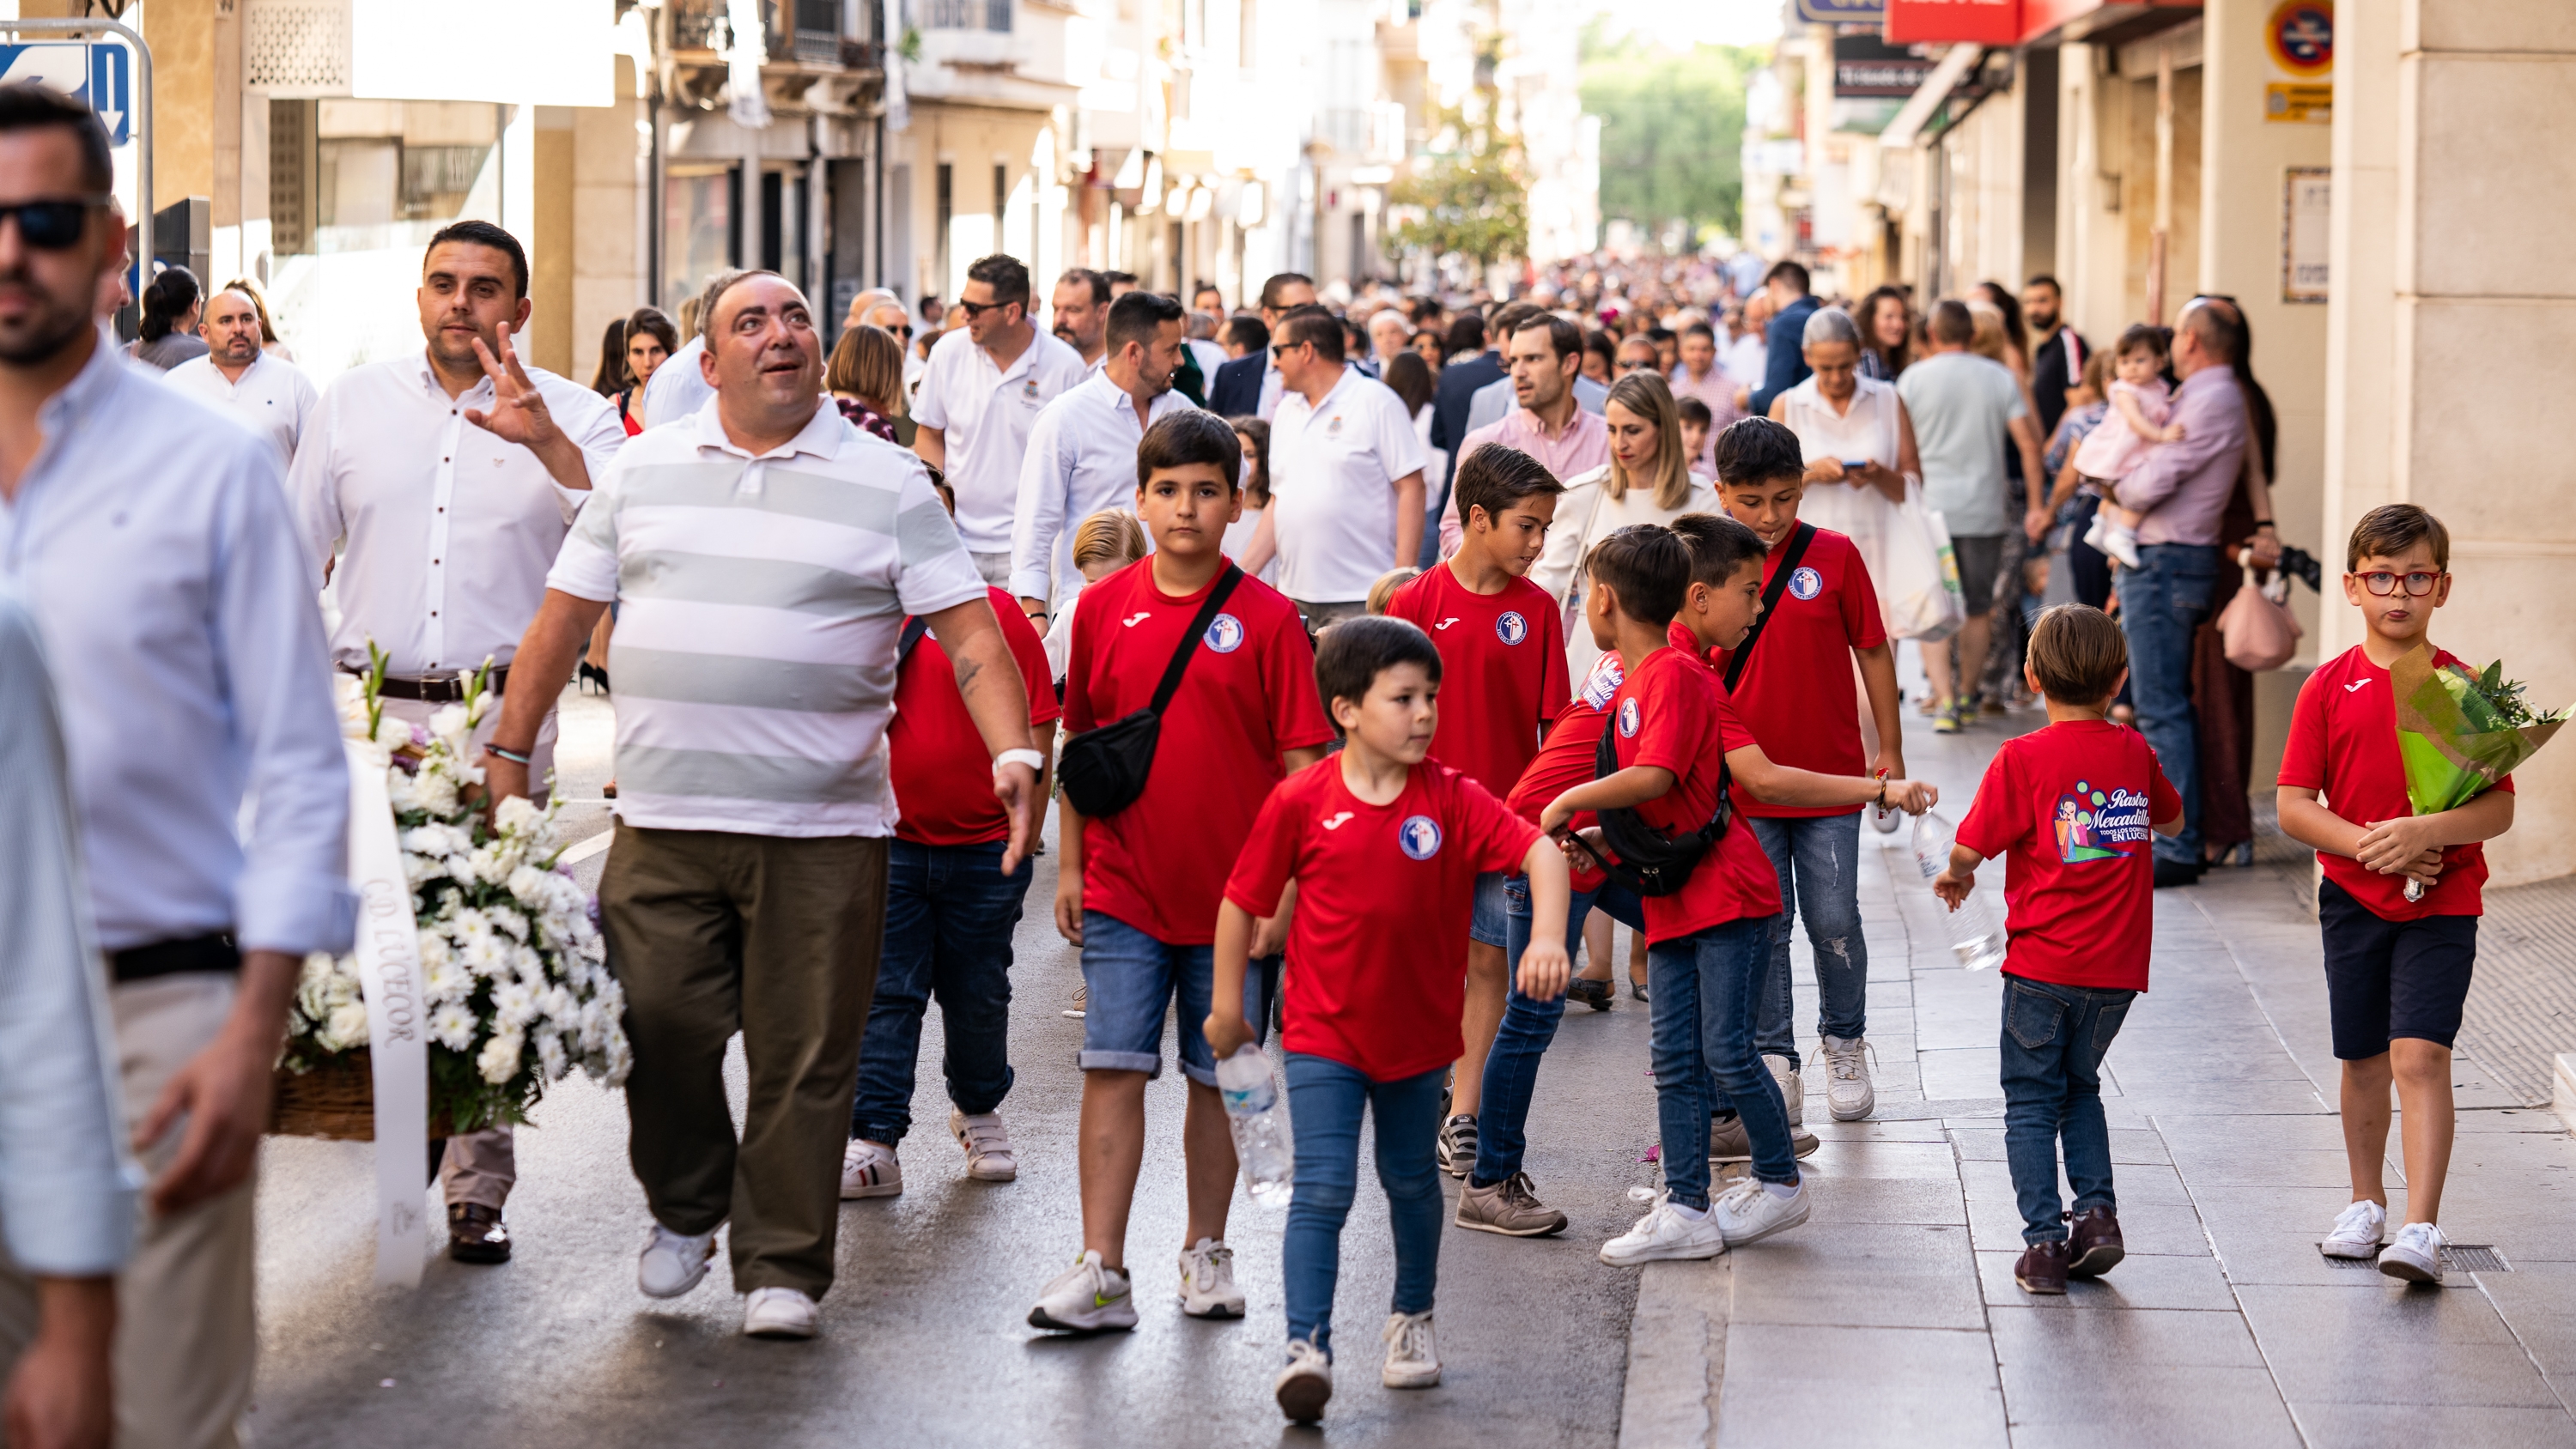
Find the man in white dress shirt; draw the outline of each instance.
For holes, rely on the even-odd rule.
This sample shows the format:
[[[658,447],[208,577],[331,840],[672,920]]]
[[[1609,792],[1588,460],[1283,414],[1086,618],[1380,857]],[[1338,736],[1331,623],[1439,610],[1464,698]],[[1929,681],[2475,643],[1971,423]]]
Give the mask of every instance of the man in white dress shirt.
[[[1015,258],[997,254],[973,262],[957,304],[967,321],[934,344],[913,408],[916,454],[943,474],[955,499],[955,524],[980,574],[994,587],[1010,588],[1012,540],[1022,463],[1037,415],[1051,401],[1081,383],[1087,370],[1079,353],[1051,334],[1040,332],[1029,318],[1030,280],[1027,268]]]
[[[468,677],[489,658],[502,685],[520,639],[543,597],[545,576],[592,486],[625,439],[612,403],[574,382],[521,365],[509,338],[530,316],[525,252],[510,233],[486,221],[459,221],[433,235],[417,296],[426,349],[345,372],[322,397],[290,474],[290,492],[316,569],[335,585],[342,615],[330,652],[343,672],[365,672],[371,644],[387,653],[384,708],[398,717],[424,723],[437,708],[463,699]],[[464,1262],[501,1262],[510,1254],[501,1212],[516,1172],[507,1125],[449,1140],[442,1170],[453,1256]],[[552,761],[554,726],[550,712],[532,755],[540,794]],[[474,736],[478,750],[499,720],[496,708]]]
[[[1137,486],[1137,450],[1148,426],[1191,405],[1170,387],[1183,345],[1184,313],[1179,303],[1166,295],[1137,291],[1121,297],[1107,310],[1105,363],[1084,382],[1042,409],[1032,429],[1020,480],[1013,540],[1012,592],[1043,633],[1054,608],[1068,604],[1081,579],[1072,562],[1072,539],[1081,522],[1093,513],[1131,501]]]
[[[124,265],[125,220],[113,209],[108,137],[87,104],[31,84],[0,87],[0,430],[0,584],[16,591],[34,617],[57,688],[95,945],[107,955],[124,1110],[153,1177],[139,1241],[118,1285],[113,1371],[119,1444],[229,1445],[250,1396],[258,1337],[254,1312],[255,1170],[290,1000],[306,953],[349,948],[357,904],[345,878],[349,783],[315,604],[271,450],[211,408],[118,358],[98,324]],[[0,1300],[27,1301],[28,1275],[61,1265],[0,1260]],[[0,1305],[0,1360],[15,1359],[14,1312]],[[0,1192],[38,1165],[11,1153]],[[38,785],[12,770],[13,809]],[[14,1031],[0,1048],[19,1060]],[[10,1111],[35,1105],[0,1094]]]
[[[178,365],[165,374],[165,380],[232,412],[246,427],[268,439],[277,450],[281,470],[290,465],[319,394],[306,376],[293,363],[267,354],[257,304],[245,291],[231,288],[217,293],[207,304],[199,332],[210,348],[206,355]]]
[[[1288,388],[1272,424],[1270,465],[1274,506],[1266,510],[1240,567],[1256,576],[1275,554],[1279,562],[1278,587],[1296,603],[1313,631],[1364,612],[1368,589],[1398,560],[1416,558],[1425,524],[1423,445],[1401,399],[1390,388],[1345,366],[1343,324],[1318,305],[1289,312],[1272,349]]]
[[[697,327],[647,383],[643,403],[644,425],[651,427],[693,416],[713,396],[714,388],[704,377],[701,359],[705,353],[706,299],[719,294],[743,273],[735,268],[714,273],[698,296]]]

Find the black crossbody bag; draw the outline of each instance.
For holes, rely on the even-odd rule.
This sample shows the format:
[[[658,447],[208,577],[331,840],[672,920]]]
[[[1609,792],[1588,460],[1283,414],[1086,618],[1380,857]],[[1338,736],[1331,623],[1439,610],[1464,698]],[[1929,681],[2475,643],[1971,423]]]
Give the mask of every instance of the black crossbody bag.
[[[1723,839],[1732,822],[1731,774],[1722,756],[1712,819],[1698,829],[1676,838],[1644,821],[1633,808],[1597,810],[1603,841],[1617,859],[1601,861],[1611,879],[1643,896],[1666,896],[1681,891],[1703,857]],[[1724,678],[1730,693],[1744,672],[1751,653],[1800,562],[1816,529],[1802,522],[1795,527],[1777,570],[1762,596],[1762,611],[1744,640],[1734,651]],[[1616,719],[1606,718],[1596,754],[1596,780],[1618,771],[1613,733]]]
[[[1068,738],[1062,750],[1057,774],[1066,799],[1085,817],[1112,816],[1132,804],[1145,789],[1158,741],[1162,714],[1168,707],[1203,636],[1244,575],[1230,563],[1199,610],[1167,668],[1148,707]]]

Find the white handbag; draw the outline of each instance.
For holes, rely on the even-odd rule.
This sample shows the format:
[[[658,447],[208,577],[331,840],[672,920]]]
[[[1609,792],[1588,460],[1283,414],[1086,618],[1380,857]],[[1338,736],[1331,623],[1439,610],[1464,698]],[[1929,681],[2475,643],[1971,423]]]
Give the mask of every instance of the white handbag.
[[[1909,478],[1905,502],[1891,508],[1882,542],[1885,572],[1878,582],[1883,617],[1890,636],[1930,642],[1946,639],[1963,625],[1968,613],[1950,536],[1941,515],[1924,505],[1920,482]]]

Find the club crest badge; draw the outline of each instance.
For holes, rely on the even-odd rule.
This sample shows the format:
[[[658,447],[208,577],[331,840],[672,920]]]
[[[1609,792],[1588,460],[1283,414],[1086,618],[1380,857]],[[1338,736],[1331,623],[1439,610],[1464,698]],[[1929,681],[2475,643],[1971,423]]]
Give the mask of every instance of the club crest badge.
[[[1399,844],[1408,857],[1416,861],[1426,861],[1436,855],[1441,845],[1441,833],[1436,822],[1426,815],[1415,815],[1407,818],[1399,827]]]

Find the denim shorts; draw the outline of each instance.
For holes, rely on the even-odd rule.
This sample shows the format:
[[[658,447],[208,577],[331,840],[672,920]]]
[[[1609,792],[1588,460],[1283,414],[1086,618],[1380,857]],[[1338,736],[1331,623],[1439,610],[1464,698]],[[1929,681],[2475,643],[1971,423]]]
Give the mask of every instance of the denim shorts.
[[[1213,946],[1168,944],[1114,917],[1085,910],[1081,961],[1086,993],[1081,1069],[1138,1071],[1157,1079],[1163,1067],[1162,1042],[1166,1008],[1176,1010],[1181,1067],[1190,1080],[1214,1086],[1214,1056],[1203,1035],[1203,1021],[1212,1009]],[[1255,962],[1248,967],[1243,1009],[1257,1042],[1268,1015],[1261,968]]]
[[[1470,940],[1500,949],[1507,949],[1507,910],[1505,890],[1507,875],[1501,872],[1485,872],[1478,875],[1475,880],[1470,930]]]

